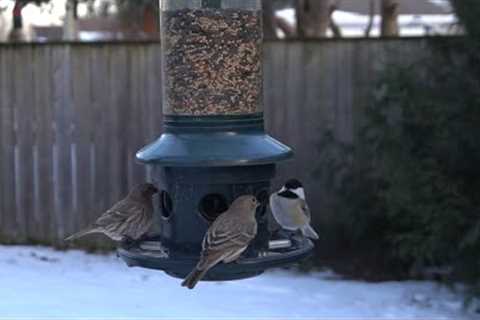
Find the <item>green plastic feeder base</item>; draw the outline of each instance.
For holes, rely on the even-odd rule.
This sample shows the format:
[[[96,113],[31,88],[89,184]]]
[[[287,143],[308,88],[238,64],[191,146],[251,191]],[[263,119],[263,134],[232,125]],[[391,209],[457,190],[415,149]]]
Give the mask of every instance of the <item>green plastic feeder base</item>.
[[[298,242],[288,249],[271,250],[260,253],[258,257],[241,258],[233,263],[226,264],[220,263],[209,271],[206,275],[203,280],[208,281],[224,281],[244,279],[257,276],[263,273],[266,269],[288,265],[296,262],[309,256],[314,248],[313,243],[305,238],[302,242]],[[198,262],[198,259],[186,258],[171,258],[168,252],[159,250],[154,251],[134,249],[128,250],[121,247],[118,251],[119,256],[131,267],[141,267],[145,268],[165,271],[168,275],[178,278],[184,278],[191,272]]]

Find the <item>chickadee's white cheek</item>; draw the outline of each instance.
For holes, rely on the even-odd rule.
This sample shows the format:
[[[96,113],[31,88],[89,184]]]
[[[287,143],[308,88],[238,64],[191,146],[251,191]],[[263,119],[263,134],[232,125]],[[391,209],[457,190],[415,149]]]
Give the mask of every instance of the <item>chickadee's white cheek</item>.
[[[296,194],[302,199],[305,200],[305,193],[303,188],[298,188],[294,190],[291,190]]]

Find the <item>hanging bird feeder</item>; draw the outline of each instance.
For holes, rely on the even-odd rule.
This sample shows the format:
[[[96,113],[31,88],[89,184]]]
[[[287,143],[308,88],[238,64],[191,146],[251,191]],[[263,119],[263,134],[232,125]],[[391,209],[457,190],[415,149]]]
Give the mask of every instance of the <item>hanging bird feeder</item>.
[[[137,153],[137,160],[150,167],[158,188],[161,192],[155,211],[159,221],[160,236],[144,241],[138,248],[119,248],[119,254],[129,265],[162,270],[175,277],[185,277],[198,262],[203,238],[209,226],[238,196],[246,194],[254,195],[263,203],[257,212],[258,234],[246,252],[238,261],[228,264],[219,264],[208,272],[204,280],[227,280],[247,278],[258,275],[268,268],[285,265],[306,257],[313,250],[313,245],[308,239],[271,239],[266,213],[271,181],[275,175],[276,163],[292,156],[291,149],[266,134],[264,130],[263,110],[262,45],[262,21],[261,0],[161,0],[161,30],[162,34],[164,134],[160,138]]]

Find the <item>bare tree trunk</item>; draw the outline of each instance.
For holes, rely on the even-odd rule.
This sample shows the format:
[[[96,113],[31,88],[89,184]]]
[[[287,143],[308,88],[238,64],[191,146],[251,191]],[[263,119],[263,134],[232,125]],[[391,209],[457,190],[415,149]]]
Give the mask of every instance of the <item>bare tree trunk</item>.
[[[95,5],[95,0],[87,0],[87,12],[89,16],[94,16],[95,14],[95,8],[94,3]]]
[[[74,19],[77,20],[78,20],[78,4],[79,0],[72,0],[73,4],[73,11]]]
[[[9,41],[14,41],[12,42],[20,41],[24,41],[25,39],[25,35],[23,31],[23,23],[22,10],[26,3],[17,0],[15,3],[12,13],[13,22],[13,26],[10,32],[9,37]]]
[[[399,12],[399,4],[398,0],[382,0],[381,5],[382,22],[381,25],[381,35],[385,37],[386,36],[398,36],[399,34],[398,18]]]
[[[340,38],[342,37],[342,33],[340,28],[335,21],[332,16],[335,11],[336,9],[337,11],[337,6],[335,5],[331,5],[330,8],[330,13],[329,18],[330,22],[329,26],[335,38]]]
[[[13,17],[13,29],[20,29],[23,27],[23,23],[22,10],[25,5],[24,3],[17,0],[15,3],[12,13]]]
[[[277,38],[275,13],[273,6],[273,0],[263,0],[263,14],[264,34],[264,38],[267,39],[275,39]]]
[[[74,0],[70,0],[72,1],[67,1],[66,6],[66,11],[64,24],[63,29],[63,40],[72,41],[74,41],[77,37],[77,23],[76,14],[78,2]]]
[[[280,17],[276,17],[276,21],[275,22],[279,30],[280,29],[284,34],[285,38],[295,38],[296,34],[296,32],[295,27],[290,24],[289,22],[284,19]]]
[[[148,38],[159,38],[160,21],[159,20],[159,1],[155,1],[146,5],[144,9],[143,26],[143,30]]]
[[[332,0],[296,0],[295,5],[297,24],[297,34],[299,38],[321,38],[327,36],[327,31],[330,25],[330,21]]]
[[[370,37],[374,22],[375,14],[375,0],[370,0],[369,9],[369,19],[368,24],[365,30],[365,37]]]

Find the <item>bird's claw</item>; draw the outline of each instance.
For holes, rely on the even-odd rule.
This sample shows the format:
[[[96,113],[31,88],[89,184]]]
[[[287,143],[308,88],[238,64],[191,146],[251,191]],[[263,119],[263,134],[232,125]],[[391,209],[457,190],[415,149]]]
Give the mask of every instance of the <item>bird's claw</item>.
[[[135,247],[138,247],[138,241],[135,240],[129,237],[125,236],[122,240],[121,242],[121,246],[127,250],[130,250]]]
[[[292,240],[297,243],[300,243],[304,241],[305,237],[300,231],[295,232],[291,237],[291,241]]]

